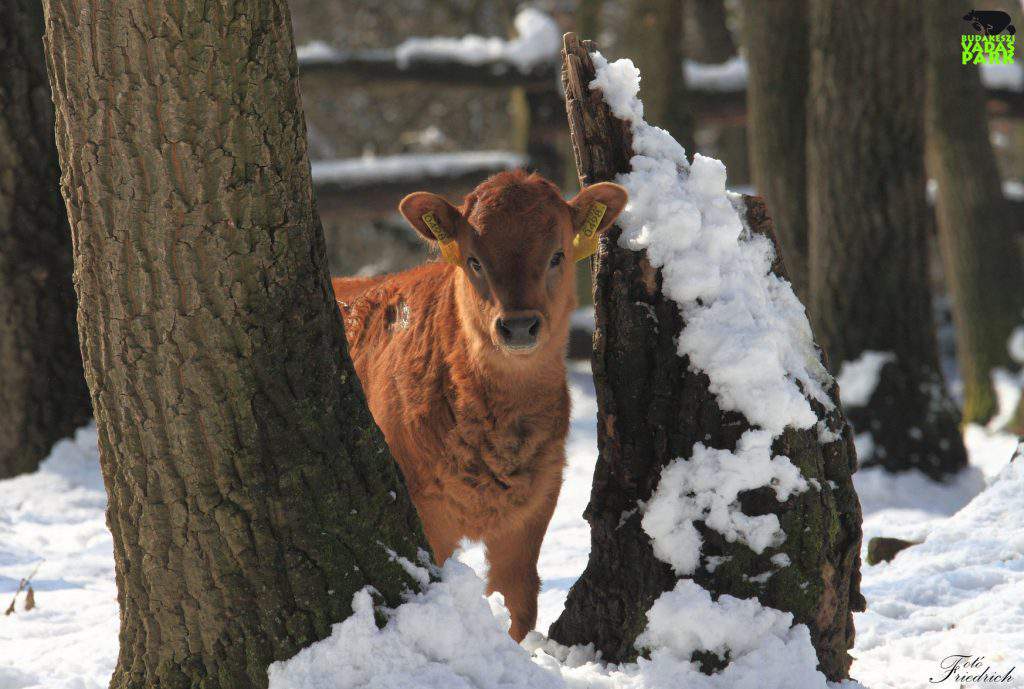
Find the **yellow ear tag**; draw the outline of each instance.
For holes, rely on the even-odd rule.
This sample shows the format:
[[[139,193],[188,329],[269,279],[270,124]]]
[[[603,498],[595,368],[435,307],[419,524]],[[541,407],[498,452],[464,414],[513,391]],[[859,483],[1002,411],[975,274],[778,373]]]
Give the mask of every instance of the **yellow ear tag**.
[[[461,258],[458,246],[454,240],[440,224],[437,220],[434,213],[430,211],[421,216],[424,223],[437,239],[442,256],[446,262],[458,266],[461,262]]]
[[[573,239],[573,259],[578,262],[589,257],[596,252],[599,241],[598,229],[607,209],[605,204],[595,201],[588,211],[584,223]]]

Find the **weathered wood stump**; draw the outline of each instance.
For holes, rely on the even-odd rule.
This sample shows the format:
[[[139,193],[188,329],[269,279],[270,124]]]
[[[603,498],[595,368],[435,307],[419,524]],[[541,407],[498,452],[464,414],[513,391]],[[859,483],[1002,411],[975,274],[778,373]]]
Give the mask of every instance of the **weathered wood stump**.
[[[628,661],[636,658],[635,638],[646,626],[646,611],[662,593],[673,588],[678,578],[670,566],[657,558],[642,526],[638,504],[651,498],[664,466],[678,457],[690,457],[695,443],[731,450],[750,425],[740,413],[721,410],[704,373],[690,370],[688,358],[677,356],[677,337],[685,325],[678,306],[661,292],[661,273],[653,268],[644,254],[619,247],[620,228],[611,228],[596,255],[594,283],[597,324],[592,361],[598,404],[598,458],[591,499],[585,515],[592,528],[589,565],[569,593],[565,611],[549,630],[551,638],[566,645],[593,643],[607,661]],[[757,554],[743,543],[733,543],[697,522],[703,540],[702,561],[692,580],[716,596],[757,597],[765,606],[791,612],[797,623],[808,624],[823,674],[833,681],[847,676],[854,634],[852,612],[865,606],[859,590],[861,511],[851,478],[857,464],[851,434],[838,401],[835,384],[829,392],[834,409],[811,403],[821,423],[808,430],[789,429],[773,443],[772,453],[788,457],[814,487],[779,503],[769,488],[741,494],[742,508],[747,515],[776,514],[787,537],[782,545]],[[610,180],[629,169],[631,134],[629,124],[612,116],[600,93],[587,87],[595,75],[590,42],[580,43],[572,33],[565,36],[563,81],[574,152],[581,185]],[[746,197],[746,219],[751,231],[775,236],[762,200]],[[791,564],[780,568],[770,560],[783,552]],[[702,658],[705,667],[721,665],[726,659]],[[774,273],[785,276],[781,261],[775,262]],[[774,571],[766,580],[757,576]]]

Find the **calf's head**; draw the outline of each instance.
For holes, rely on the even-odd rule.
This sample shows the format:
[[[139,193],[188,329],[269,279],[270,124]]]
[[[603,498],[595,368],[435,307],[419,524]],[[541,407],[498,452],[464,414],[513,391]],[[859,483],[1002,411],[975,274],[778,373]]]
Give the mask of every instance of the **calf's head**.
[[[593,254],[598,236],[610,226],[627,202],[627,192],[619,185],[603,182],[585,188],[566,203],[555,185],[536,174],[514,171],[497,174],[478,186],[458,209],[436,194],[420,191],[404,198],[399,209],[412,226],[428,240],[439,244],[443,259],[457,266],[457,290],[468,329],[507,357],[523,357],[565,346],[569,313],[576,306],[572,263]]]

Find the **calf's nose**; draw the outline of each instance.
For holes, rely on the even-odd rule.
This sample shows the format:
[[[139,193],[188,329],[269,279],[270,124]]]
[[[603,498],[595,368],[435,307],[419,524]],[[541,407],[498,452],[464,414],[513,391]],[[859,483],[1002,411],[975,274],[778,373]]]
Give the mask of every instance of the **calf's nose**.
[[[498,318],[496,322],[496,329],[503,342],[510,348],[521,349],[528,349],[536,345],[540,326],[540,319],[535,315],[504,318]]]

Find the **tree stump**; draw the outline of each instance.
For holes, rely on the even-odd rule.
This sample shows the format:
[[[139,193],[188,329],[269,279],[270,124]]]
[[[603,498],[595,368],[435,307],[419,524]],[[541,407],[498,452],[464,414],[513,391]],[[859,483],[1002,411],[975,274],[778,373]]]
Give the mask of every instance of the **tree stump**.
[[[750,425],[740,413],[721,410],[704,373],[690,370],[688,358],[677,356],[676,338],[685,326],[678,305],[661,292],[661,273],[653,269],[644,254],[619,247],[619,227],[608,231],[595,258],[596,329],[592,362],[598,403],[598,458],[591,499],[584,516],[591,525],[591,556],[586,570],[569,592],[565,611],[549,630],[551,638],[565,645],[593,643],[607,661],[625,662],[636,658],[635,638],[646,626],[646,611],[662,593],[673,588],[679,577],[654,555],[649,537],[643,532],[638,504],[651,498],[664,466],[678,457],[690,457],[695,443],[731,450]],[[847,676],[854,633],[851,613],[865,606],[859,590],[861,512],[852,481],[857,458],[834,383],[829,393],[836,406],[831,411],[811,402],[821,423],[809,430],[788,429],[772,446],[773,454],[787,456],[807,480],[821,485],[779,502],[768,488],[740,495],[746,515],[776,514],[787,537],[782,545],[759,554],[697,523],[704,542],[701,564],[692,579],[715,596],[757,597],[764,606],[792,612],[796,623],[808,624],[823,674],[833,681]],[[590,42],[580,43],[573,34],[566,34],[563,57],[567,113],[581,185],[610,180],[629,169],[631,138],[629,125],[613,116],[599,91],[588,88],[595,75]],[[751,231],[775,236],[762,200],[746,196],[746,221]],[[791,564],[780,569],[771,559],[783,552]],[[772,269],[780,276],[786,275],[780,259]],[[775,571],[763,584],[757,575]]]

